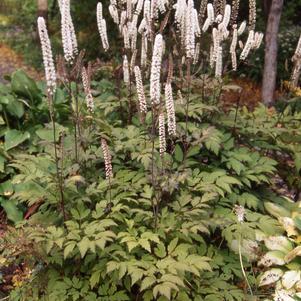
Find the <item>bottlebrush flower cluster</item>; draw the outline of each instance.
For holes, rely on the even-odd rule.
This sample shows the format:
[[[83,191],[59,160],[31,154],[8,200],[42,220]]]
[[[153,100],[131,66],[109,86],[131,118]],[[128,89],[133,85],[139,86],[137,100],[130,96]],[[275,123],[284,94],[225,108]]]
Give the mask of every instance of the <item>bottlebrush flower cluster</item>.
[[[78,46],[74,27],[70,11],[70,0],[58,0],[61,16],[61,30],[63,46],[65,60],[69,63],[73,63],[75,57],[78,53]]]
[[[188,107],[189,99],[186,95],[189,90],[189,85],[193,70],[201,70],[207,55],[208,49],[210,49],[209,63],[217,78],[222,78],[224,70],[229,70],[227,63],[223,60],[230,53],[232,69],[236,71],[239,57],[241,61],[246,60],[251,51],[259,48],[264,35],[255,31],[256,17],[256,5],[255,0],[249,0],[249,14],[248,27],[246,21],[237,24],[240,0],[232,0],[231,5],[224,0],[202,0],[200,5],[193,0],[127,0],[121,1],[111,0],[107,8],[100,2],[96,6],[97,25],[103,47],[106,52],[109,48],[109,44],[103,10],[107,10],[116,25],[123,41],[122,62],[123,78],[128,91],[129,100],[132,101],[132,85],[135,81],[138,103],[138,108],[143,117],[146,117],[150,105],[153,119],[159,122],[160,154],[164,153],[166,149],[165,124],[165,113],[167,118],[167,131],[172,140],[176,133],[176,118],[172,87],[176,87],[180,100],[180,104]],[[76,38],[70,12],[70,0],[59,0],[60,9],[62,17],[62,36],[64,53],[66,62],[72,63],[78,51]],[[45,24],[40,20],[39,30],[41,38],[48,90],[50,94],[54,92],[56,79],[50,44]],[[87,108],[91,113],[94,109],[94,101],[91,92],[87,70],[82,68],[82,81],[86,97]],[[181,78],[186,79],[180,89],[176,82],[172,82],[172,72],[170,72],[170,65],[175,66],[175,74]],[[144,89],[142,78],[149,84],[149,92]],[[297,75],[301,63],[295,63],[295,72]],[[300,62],[298,52],[294,57],[295,62]],[[184,98],[181,92],[182,87],[186,88]],[[102,147],[105,148],[106,141],[102,141]],[[109,174],[108,163],[106,169]]]
[[[105,166],[105,171],[106,179],[109,180],[112,178],[113,178],[112,161],[110,152],[108,147],[107,142],[103,137],[101,140],[101,146],[103,154]]]
[[[37,21],[40,40],[41,44],[45,74],[46,81],[47,87],[47,91],[49,95],[53,95],[55,91],[56,87],[56,75],[52,51],[47,29],[44,18],[43,17],[39,17]]]
[[[99,2],[97,5],[97,23],[98,29],[102,43],[104,49],[106,52],[109,48],[109,44],[107,35],[107,31],[106,22],[104,18],[103,19],[102,3]],[[115,17],[113,18],[116,18],[116,14]]]
[[[91,90],[90,86],[90,82],[89,77],[87,71],[85,67],[83,67],[82,70],[82,80],[84,91],[86,95],[86,103],[88,110],[92,113],[94,110],[94,101]]]

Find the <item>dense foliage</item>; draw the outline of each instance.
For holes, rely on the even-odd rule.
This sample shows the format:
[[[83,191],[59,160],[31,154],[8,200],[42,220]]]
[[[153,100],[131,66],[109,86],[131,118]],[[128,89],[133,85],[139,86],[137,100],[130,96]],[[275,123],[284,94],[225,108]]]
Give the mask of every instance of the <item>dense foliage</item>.
[[[277,192],[277,176],[284,178],[280,185],[289,185],[300,191],[300,144],[296,144],[300,136],[300,114],[288,107],[280,113],[260,107],[250,114],[245,108],[223,113],[210,93],[202,98],[196,94],[191,97],[192,101],[189,111],[188,136],[184,136],[186,125],[180,98],[176,103],[178,134],[176,138],[168,140],[168,153],[160,158],[157,137],[153,148],[150,129],[151,116],[147,114],[144,125],[136,116],[129,124],[125,114],[129,105],[125,90],[121,91],[120,103],[110,81],[93,82],[96,109],[93,118],[84,108],[84,100],[80,96],[81,131],[75,156],[73,120],[64,118],[69,106],[64,97],[64,90],[57,90],[55,106],[58,121],[57,127],[60,163],[60,175],[63,185],[65,221],[62,210],[57,183],[52,131],[52,125],[32,122],[26,132],[15,129],[6,130],[2,153],[9,158],[3,170],[10,179],[2,185],[3,201],[19,208],[34,208],[25,221],[9,216],[14,221],[20,220],[16,229],[12,228],[1,243],[5,265],[15,262],[25,263],[28,270],[28,278],[18,280],[9,300],[93,300],[200,300],[245,300],[251,292],[247,287],[247,278],[255,296],[268,294],[263,280],[256,278],[270,265],[285,266],[284,256],[289,256],[288,269],[300,273],[296,259],[298,248],[293,255],[286,255],[294,247],[290,237],[298,231],[300,215],[298,205]],[[33,97],[36,101],[36,115],[42,118],[46,103],[41,90],[23,74],[18,72],[12,78],[18,77],[18,90],[13,84],[6,89],[6,99],[13,92],[19,94],[26,86],[29,93],[23,93],[23,103]],[[114,176],[111,183],[105,180],[104,163],[100,143],[101,137],[109,140]],[[236,205],[245,206],[245,222],[239,223],[234,210]],[[287,247],[281,241],[271,247],[268,240],[287,233]],[[261,263],[265,248],[263,240],[270,250],[268,264]],[[289,228],[281,223],[283,217],[292,219]],[[17,140],[9,138],[13,130]],[[241,263],[238,255],[243,254]]]

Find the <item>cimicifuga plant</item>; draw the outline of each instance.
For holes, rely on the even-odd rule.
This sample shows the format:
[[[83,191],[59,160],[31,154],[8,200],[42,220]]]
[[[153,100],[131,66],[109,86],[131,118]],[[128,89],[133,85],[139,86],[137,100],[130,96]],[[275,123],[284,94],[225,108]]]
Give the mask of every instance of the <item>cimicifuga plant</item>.
[[[199,75],[211,74],[221,86],[226,72],[238,70],[240,64],[244,62],[252,52],[259,48],[264,34],[256,32],[256,0],[249,0],[249,16],[248,20],[238,23],[240,0],[231,1],[219,0],[210,1],[180,0],[130,0],[122,1],[110,0],[107,6],[103,2],[99,2],[95,8],[96,17],[95,26],[98,30],[102,46],[105,51],[110,51],[110,33],[107,29],[107,20],[103,17],[108,15],[116,26],[120,36],[120,53],[113,54],[121,63],[119,75],[120,81],[127,92],[126,103],[129,115],[123,122],[131,123],[136,114],[140,116],[140,121],[144,124],[145,134],[149,136],[152,147],[152,182],[155,186],[154,178],[156,153],[160,155],[163,161],[166,152],[173,151],[173,144],[176,139],[182,140],[185,149],[189,132],[189,120],[194,78]],[[63,49],[66,66],[60,65],[58,70],[63,71],[62,82],[68,90],[70,106],[74,112],[74,122],[77,159],[79,153],[77,141],[81,134],[81,123],[85,117],[79,108],[86,107],[89,113],[95,113],[96,107],[90,88],[90,71],[83,67],[83,55],[81,51],[78,55],[77,41],[70,11],[71,0],[59,0],[61,16],[62,38]],[[48,91],[50,96],[54,93],[56,85],[55,71],[48,34],[44,22],[39,21]],[[104,153],[106,177],[110,179],[112,175],[111,160],[105,139],[100,142]],[[185,114],[185,127],[176,124],[176,107],[174,98],[178,94],[177,103]],[[78,99],[78,83],[82,85],[87,105],[79,106]],[[298,51],[293,61],[299,62]],[[121,115],[124,104],[120,101]],[[71,84],[71,80],[76,82],[76,88]],[[300,64],[295,63],[296,71]]]
[[[63,190],[63,183],[59,167],[59,163],[58,148],[56,143],[57,139],[56,132],[56,122],[54,108],[53,100],[54,94],[56,90],[56,74],[53,57],[51,45],[45,21],[43,17],[39,17],[37,21],[40,40],[41,44],[45,74],[47,89],[47,96],[49,109],[49,113],[52,124],[53,130],[53,139],[54,151],[56,167],[56,176],[57,184],[59,195],[59,202],[64,220],[66,219]]]

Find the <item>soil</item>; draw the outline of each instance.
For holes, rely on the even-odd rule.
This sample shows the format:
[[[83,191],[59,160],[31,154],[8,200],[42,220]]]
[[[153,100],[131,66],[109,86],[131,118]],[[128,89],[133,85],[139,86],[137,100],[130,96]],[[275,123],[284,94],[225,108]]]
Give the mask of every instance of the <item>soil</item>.
[[[23,60],[21,55],[18,54],[8,46],[0,43],[0,82],[4,83],[7,82],[4,77],[7,75],[9,75],[13,72],[18,69],[22,69],[31,77],[35,79],[39,79],[39,73],[33,68],[24,64]]]

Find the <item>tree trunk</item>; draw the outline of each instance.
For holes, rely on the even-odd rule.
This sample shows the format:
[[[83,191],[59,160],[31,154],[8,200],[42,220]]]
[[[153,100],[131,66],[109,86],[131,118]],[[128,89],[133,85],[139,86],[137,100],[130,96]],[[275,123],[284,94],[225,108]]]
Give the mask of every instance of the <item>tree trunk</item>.
[[[272,0],[271,6],[270,6],[267,24],[265,39],[265,58],[263,75],[262,92],[262,98],[265,105],[269,106],[274,103],[274,94],[276,85],[277,65],[277,58],[278,46],[277,37],[279,29],[280,20],[283,7],[283,0]]]
[[[48,13],[48,1],[46,0],[37,0],[37,8],[38,12],[37,10],[38,17],[44,17],[45,21],[47,21]]]

